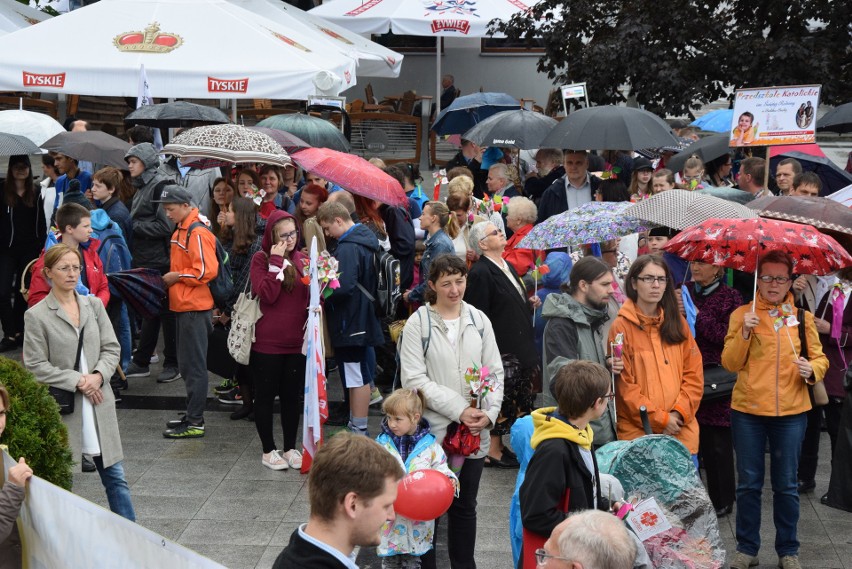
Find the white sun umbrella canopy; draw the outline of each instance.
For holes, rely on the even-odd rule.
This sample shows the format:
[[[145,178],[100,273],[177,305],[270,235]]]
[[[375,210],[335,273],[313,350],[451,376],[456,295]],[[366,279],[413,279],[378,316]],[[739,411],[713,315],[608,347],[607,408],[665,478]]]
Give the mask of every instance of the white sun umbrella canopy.
[[[287,26],[289,30],[302,28],[329,41],[332,46],[342,53],[357,60],[357,72],[358,76],[395,78],[399,76],[403,59],[402,55],[345,28],[332,23],[279,0],[228,0],[236,5],[268,18],[272,21]]]
[[[0,112],[0,132],[9,133],[24,136],[38,146],[40,146],[49,139],[58,134],[65,131],[64,127],[52,117],[46,114],[23,110],[6,110]]]
[[[288,28],[225,0],[102,0],[96,3],[0,38],[0,90],[30,91],[108,96],[137,96],[141,66],[145,68],[152,95],[160,97],[217,99],[262,98],[303,99],[316,92],[315,80],[323,85],[325,94],[336,94],[356,84],[356,61],[330,48],[321,35]]]
[[[28,27],[50,18],[50,14],[34,9],[15,0],[0,0],[0,36]]]

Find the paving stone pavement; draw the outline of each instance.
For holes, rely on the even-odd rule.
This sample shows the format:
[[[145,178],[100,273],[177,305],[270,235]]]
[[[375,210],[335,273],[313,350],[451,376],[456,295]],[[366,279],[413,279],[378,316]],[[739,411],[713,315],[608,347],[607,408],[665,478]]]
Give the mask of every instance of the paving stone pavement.
[[[155,409],[164,406],[161,397],[184,397],[183,381],[158,385],[155,380],[161,366],[151,365],[151,378],[130,378],[131,389],[125,393],[134,397],[134,404],[150,402],[149,408],[129,409],[119,403],[118,416],[124,450],[126,472],[139,523],[232,569],[268,569],[288,541],[292,531],[309,517],[306,477],[294,471],[273,471],[261,466],[261,447],[253,422],[229,420],[229,415],[236,407],[215,404],[212,389],[220,379],[211,375],[211,396],[205,417],[207,428],[204,439],[173,441],[161,438],[165,422],[178,416],[178,411]],[[818,500],[828,487],[830,442],[823,432],[816,491],[802,497],[799,530],[802,566],[808,569],[852,569],[852,514],[822,506]],[[516,470],[484,469],[479,498],[476,558],[479,568],[508,569],[513,568],[508,533],[509,502],[514,489]],[[772,546],[774,539],[771,508],[771,492],[763,491],[761,568],[775,567],[777,560]],[[74,492],[106,508],[106,498],[97,474],[81,473],[74,477]],[[729,553],[735,548],[734,515],[719,520],[723,541]],[[438,539],[438,567],[449,568],[446,546],[446,523],[440,523]],[[372,551],[361,550],[357,562],[362,569],[380,569],[380,563]],[[339,382],[334,374],[329,383],[331,399],[340,399]],[[371,408],[370,433],[378,433],[379,410]],[[280,428],[276,420],[276,438],[280,441]]]

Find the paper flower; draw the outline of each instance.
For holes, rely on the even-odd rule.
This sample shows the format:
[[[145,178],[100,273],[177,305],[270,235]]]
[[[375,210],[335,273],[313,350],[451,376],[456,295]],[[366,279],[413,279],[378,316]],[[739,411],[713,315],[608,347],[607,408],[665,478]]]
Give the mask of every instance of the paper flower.
[[[611,344],[612,356],[616,358],[621,358],[623,353],[624,333],[618,333]]]
[[[318,254],[317,259],[317,279],[320,286],[320,293],[323,299],[326,299],[332,295],[333,291],[340,287],[339,278],[341,274],[338,269],[339,265],[338,260],[325,250]],[[306,258],[302,258],[303,270],[306,276],[302,279],[306,285],[310,285],[310,260]]]
[[[471,404],[476,406],[476,408],[481,408],[482,402],[487,395],[495,390],[497,385],[497,379],[496,374],[492,373],[487,366],[479,366],[475,364],[466,370],[464,374],[465,380],[468,384],[470,391]]]

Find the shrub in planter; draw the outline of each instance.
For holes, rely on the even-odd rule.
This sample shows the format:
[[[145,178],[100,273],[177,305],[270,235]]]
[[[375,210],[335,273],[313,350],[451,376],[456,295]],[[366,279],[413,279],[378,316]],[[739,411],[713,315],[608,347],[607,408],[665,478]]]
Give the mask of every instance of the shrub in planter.
[[[38,383],[32,374],[16,361],[0,356],[0,380],[9,392],[11,401],[7,416],[7,424],[1,442],[9,447],[8,452],[16,460],[23,455],[36,475],[58,486],[70,490],[72,485],[72,471],[73,461],[66,428],[60,418],[58,405],[50,395],[46,386]]]

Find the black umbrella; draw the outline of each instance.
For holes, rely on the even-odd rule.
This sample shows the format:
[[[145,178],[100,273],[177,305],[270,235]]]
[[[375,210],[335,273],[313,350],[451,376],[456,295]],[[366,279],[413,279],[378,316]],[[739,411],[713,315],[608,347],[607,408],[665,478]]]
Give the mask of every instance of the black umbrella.
[[[771,172],[775,171],[778,163],[785,158],[794,158],[801,163],[803,171],[815,172],[822,182],[821,196],[825,196],[844,188],[852,184],[852,175],[835,165],[829,158],[816,156],[796,151],[790,151],[771,158],[770,161]]]
[[[349,152],[351,148],[350,144],[342,133],[331,123],[322,119],[299,113],[285,114],[272,116],[262,120],[256,126],[284,131],[298,137],[313,147],[322,148],[328,148],[342,152]]]
[[[637,108],[618,106],[601,106],[582,109],[573,112],[559,123],[541,143],[542,147],[551,148],[601,150],[633,150],[677,145],[678,142],[668,124],[655,114]]]
[[[20,155],[37,154],[41,152],[38,146],[29,139],[20,135],[5,133],[0,133],[0,156],[11,156]]]
[[[163,128],[170,128],[188,126],[196,126],[200,124],[225,124],[230,122],[229,117],[219,109],[204,105],[195,104],[183,101],[141,106],[127,115],[124,120],[127,123]]]
[[[137,268],[124,271],[119,271],[107,274],[108,281],[111,286],[126,303],[140,316],[144,319],[156,318],[160,312],[163,300],[166,295],[166,285],[159,271],[146,268]]]
[[[688,146],[680,152],[669,159],[666,164],[667,168],[675,172],[682,171],[686,160],[693,155],[697,155],[705,164],[730,152],[729,142],[730,138],[728,134],[715,134],[701,139]]]
[[[100,165],[112,166],[123,169],[128,167],[123,157],[131,147],[130,144],[116,137],[100,131],[84,131],[82,132],[62,132],[46,141],[41,147],[47,150],[53,150],[78,160],[88,161]]]
[[[817,130],[833,132],[842,134],[852,132],[852,102],[836,107],[825,114],[817,123]]]
[[[511,147],[524,150],[540,148],[540,143],[558,122],[554,119],[539,113],[523,109],[499,112],[487,118],[466,132],[462,137],[484,147]]]
[[[440,111],[431,128],[437,135],[463,134],[480,122],[493,115],[503,111],[522,108],[519,101],[508,94],[491,92],[481,92],[458,97],[446,108]]]

